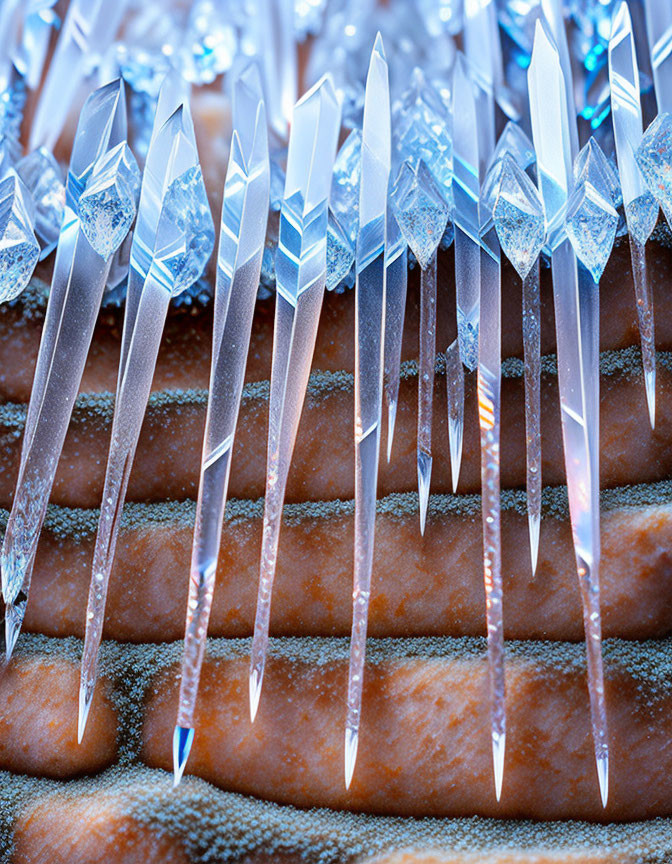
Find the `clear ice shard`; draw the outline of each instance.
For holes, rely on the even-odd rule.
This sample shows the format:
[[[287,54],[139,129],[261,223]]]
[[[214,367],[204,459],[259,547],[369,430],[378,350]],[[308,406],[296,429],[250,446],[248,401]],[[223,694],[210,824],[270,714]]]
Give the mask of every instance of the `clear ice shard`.
[[[122,142],[99,161],[87,181],[86,186],[80,198],[79,207],[82,230],[93,248],[104,258],[110,257],[119,247],[128,233],[135,218],[140,186],[140,174],[135,158],[126,142]]]
[[[358,227],[359,201],[359,193],[361,177],[361,157],[362,135],[361,130],[356,129],[351,131],[338,152],[334,164],[330,196],[329,207],[348,236],[353,247],[356,243]]]
[[[383,386],[388,412],[387,435],[387,461],[390,461],[394,436],[398,399],[402,347],[407,289],[407,245],[397,223],[388,199],[385,259],[386,283]]]
[[[37,544],[58,462],[86,359],[109,267],[109,261],[98,254],[89,243],[81,228],[79,201],[87,182],[100,160],[126,139],[126,114],[123,84],[118,79],[92,93],[82,108],[73,145],[66,191],[66,202],[46,315],[27,415],[17,485],[0,556],[3,595],[6,605],[7,653],[11,654],[25,610]]]
[[[59,165],[52,154],[45,147],[41,147],[19,160],[15,169],[31,195],[35,212],[35,233],[42,247],[40,256],[42,260],[55,248],[58,241],[65,206],[65,188],[63,174]]]
[[[434,372],[436,357],[436,310],[437,302],[436,251],[447,225],[449,214],[448,207],[423,161],[419,159],[414,169],[408,161],[403,163],[390,197],[395,217],[403,236],[422,268],[420,309],[418,399],[417,460],[420,521],[421,533],[424,534],[432,465],[431,439]]]
[[[595,282],[599,282],[612,250],[618,224],[618,215],[613,205],[612,193],[599,161],[592,158],[580,158],[588,148],[596,148],[606,164],[606,159],[592,138],[577,157],[577,168],[582,162],[583,166],[577,173],[575,186],[569,197],[565,219],[565,230],[578,258],[591,274]]]
[[[98,651],[102,635],[106,598],[126,490],[149,395],[164,324],[171,297],[183,290],[202,273],[214,245],[214,230],[199,166],[195,139],[188,104],[178,102],[170,116],[153,134],[147,155],[131,252],[121,355],[118,373],[114,417],[94,553],[86,619],[86,628],[81,668],[79,737],[80,741],[96,681]],[[157,112],[155,122],[161,122],[167,109],[165,102]]]
[[[619,6],[613,19],[609,50],[609,74],[614,134],[626,221],[630,237],[631,257],[648,408],[651,426],[655,427],[655,386],[656,368],[653,297],[647,274],[644,247],[657,221],[658,204],[646,187],[635,157],[643,136],[643,129],[639,75],[633,30],[627,3],[623,0]]]
[[[175,734],[179,746],[176,751],[175,780],[177,785],[184,769],[193,737],[194,717],[201,668],[206,644],[237,418],[239,410],[265,239],[270,189],[270,170],[265,109],[261,87],[255,66],[251,65],[241,73],[234,86],[233,134],[224,190],[215,294],[215,313],[212,363],[191,563],[178,713]]]
[[[325,76],[296,103],[291,124],[284,198],[280,214],[279,237],[276,255],[276,308],[269,409],[269,429],[260,573],[250,671],[250,712],[254,721],[260,697],[267,651],[271,601],[286,484],[310,371],[326,280],[326,256],[329,194],[341,116],[340,106],[330,77]]]
[[[376,499],[382,407],[386,289],[385,257],[388,189],[391,164],[391,130],[388,70],[381,37],[378,33],[372,52],[367,78],[364,108],[359,228],[356,262],[355,404],[355,518],[352,631],[351,635],[345,734],[345,786],[349,788],[355,765],[359,737],[375,530]]]
[[[263,62],[263,79],[269,125],[281,139],[286,139],[287,131],[297,96],[298,80],[297,55],[294,32],[294,0],[259,0],[257,7],[256,23],[258,27],[258,53]]]
[[[602,799],[606,801],[608,753],[608,735],[601,649],[599,495],[599,312],[597,287],[587,271],[579,271],[575,254],[568,239],[556,244],[552,254],[552,269],[562,430],[571,524],[583,609],[586,640],[588,680],[594,750]],[[572,84],[563,75],[558,51],[540,21],[536,25],[534,48],[528,75],[531,117],[541,191],[548,225],[561,221],[573,180],[571,140],[567,90]]]
[[[536,573],[541,513],[541,494],[542,488],[541,467],[540,396],[540,314],[539,257],[545,238],[544,208],[538,190],[513,157],[507,153],[502,157],[492,216],[501,247],[523,280],[523,334],[526,434],[526,486],[532,573]]]
[[[464,58],[459,54],[455,67],[453,78],[453,125],[454,171],[453,189],[455,238],[455,271],[458,337],[462,362],[471,371],[475,370],[478,362],[478,334],[480,291],[480,227],[479,204],[480,189],[479,172],[479,142],[477,130],[477,114],[474,88]]]
[[[0,303],[12,300],[19,296],[28,284],[38,260],[40,248],[32,229],[32,220],[28,205],[29,197],[23,184],[15,172],[10,172],[0,183]]]
[[[69,111],[82,81],[89,71],[87,64],[92,56],[102,57],[116,34],[126,8],[126,0],[111,3],[106,0],[73,0],[69,5],[39,98],[29,137],[29,147],[31,151],[43,145],[51,152],[64,126]]]
[[[521,278],[524,279],[533,267],[544,244],[545,234],[544,209],[537,189],[524,171],[519,166],[512,156],[506,153],[501,161],[501,167],[493,210],[493,219],[501,247]]]
[[[348,275],[354,262],[355,252],[353,243],[335,215],[330,210],[328,216],[327,250],[326,249],[327,263],[326,290],[335,290]]]
[[[445,358],[446,368],[447,401],[449,445],[451,465],[451,472],[453,493],[457,492],[461,462],[463,442],[464,414],[464,390],[465,384],[464,367],[459,356],[459,344],[457,339],[446,348]]]
[[[658,0],[644,0],[646,25],[658,112],[672,112],[672,5]]]

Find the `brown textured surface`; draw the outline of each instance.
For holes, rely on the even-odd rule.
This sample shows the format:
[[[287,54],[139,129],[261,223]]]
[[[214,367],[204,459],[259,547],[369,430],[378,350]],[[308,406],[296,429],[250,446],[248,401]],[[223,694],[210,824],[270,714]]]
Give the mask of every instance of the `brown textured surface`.
[[[657,375],[657,419],[655,432],[649,426],[641,371],[635,351],[602,355],[607,370],[601,381],[601,486],[607,487],[666,479],[672,474],[672,356],[661,355]],[[351,377],[336,373],[313,376],[304,409],[288,483],[287,501],[297,501],[354,497],[353,398]],[[206,391],[165,391],[153,395],[143,427],[129,485],[127,500],[139,501],[196,497],[206,402]],[[52,502],[67,506],[92,507],[100,505],[111,425],[112,397],[93,396],[81,397],[67,435],[51,498]],[[246,392],[241,407],[233,458],[229,493],[231,497],[256,498],[264,493],[267,416],[267,386],[260,384]],[[394,447],[391,462],[381,459],[378,488],[379,496],[416,489],[417,378],[413,375],[401,381]],[[523,486],[525,478],[524,386],[521,377],[506,377],[502,387],[502,488]],[[542,379],[542,436],[543,476],[546,486],[565,482],[556,376],[548,372]],[[0,505],[6,507],[10,503],[20,456],[23,408],[0,407]],[[452,489],[447,436],[445,377],[440,373],[437,377],[434,403],[432,492],[443,492]],[[465,433],[460,492],[479,491],[481,478],[474,374],[467,378]]]
[[[419,536],[416,495],[394,496],[379,502],[369,629],[372,636],[477,635],[485,633],[484,596],[480,557],[480,497],[432,497],[425,538]],[[183,634],[195,504],[189,502],[171,505],[138,505],[127,509],[107,597],[105,637],[126,641],[178,640]],[[647,639],[670,634],[672,624],[672,485],[662,483],[660,488],[643,487],[637,492],[620,489],[610,510],[608,496],[603,503],[602,542],[603,627],[605,635]],[[271,632],[276,635],[349,635],[353,529],[353,501],[330,506],[314,504],[286,509],[272,607]],[[558,504],[565,490],[547,490],[542,525],[540,559],[536,579],[532,579],[523,493],[505,496],[502,522],[505,627],[508,638],[583,639],[583,626],[568,516]],[[54,510],[50,515],[40,543],[24,629],[56,636],[83,635],[97,512]],[[263,502],[231,502],[224,526],[209,633],[214,636],[251,636],[255,613]],[[645,500],[635,504],[637,493]]]

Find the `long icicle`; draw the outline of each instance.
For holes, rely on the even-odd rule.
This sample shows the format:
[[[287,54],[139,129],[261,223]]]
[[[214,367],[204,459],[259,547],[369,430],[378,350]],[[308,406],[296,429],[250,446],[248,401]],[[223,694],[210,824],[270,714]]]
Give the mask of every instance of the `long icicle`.
[[[436,357],[437,277],[437,253],[435,249],[426,268],[421,271],[421,302],[420,309],[418,398],[417,447],[417,464],[420,522],[420,532],[424,535],[432,469],[432,435],[434,378]]]
[[[345,786],[350,787],[358,749],[375,526],[377,480],[382,406],[385,312],[385,265],[387,195],[391,157],[388,71],[381,38],[378,33],[371,57],[367,80],[364,111],[360,200],[360,218],[356,260],[355,425],[355,522],[352,632],[351,636],[345,736]]]
[[[233,135],[224,192],[215,296],[215,314],[209,396],[201,464],[201,472],[192,551],[178,712],[173,742],[174,784],[178,784],[185,768],[194,735],[194,718],[201,668],[205,650],[236,427],[242,391],[265,238],[270,186],[270,169],[265,111],[260,82],[254,65],[250,65],[234,83]]]
[[[459,344],[457,338],[448,347],[445,353],[448,421],[448,430],[452,485],[453,493],[457,492],[462,454],[464,421],[464,402],[465,380],[464,367],[460,359]]]
[[[595,291],[581,290],[576,256],[568,239],[560,239],[555,245],[551,236],[553,283],[562,427],[570,512],[586,633],[587,664],[592,726],[597,772],[602,801],[606,807],[608,792],[608,735],[604,695],[599,596],[599,560],[600,556],[598,462],[599,450],[598,408],[596,392],[599,387],[599,356],[596,351],[599,322],[595,317]],[[566,204],[573,177],[573,160],[567,131],[576,122],[568,113],[568,92],[572,80],[565,80],[556,48],[541,22],[537,21],[533,53],[528,75],[533,134],[537,155],[539,177],[548,225],[554,232]]]
[[[82,201],[90,181],[89,199],[95,201],[96,177],[115,169],[110,161],[125,155],[126,119],[123,85],[115,81],[92,93],[83,106],[74,142],[66,191],[66,205],[27,417],[17,487],[3,542],[1,558],[3,596],[5,603],[6,655],[10,657],[18,637],[25,613],[39,535],[72,411],[79,387],[113,252],[110,248],[111,233],[105,237],[102,253],[93,247],[86,234]],[[113,238],[122,241],[135,213],[135,200],[131,202],[131,220]]]
[[[532,574],[536,574],[538,558],[541,512],[542,481],[541,444],[541,394],[540,381],[541,365],[540,332],[540,267],[538,259],[522,281],[522,307],[524,366],[526,443],[526,489],[528,520]]]
[[[98,650],[102,636],[107,592],[128,482],[149,396],[170,298],[190,286],[194,272],[200,275],[211,253],[214,241],[214,230],[200,170],[192,121],[187,104],[182,102],[152,138],[146,162],[136,228],[131,251],[127,293],[129,300],[125,318],[123,343],[127,348],[119,367],[117,393],[101,508],[94,551],[80,679],[78,737],[82,741],[96,682]]]
[[[393,215],[388,207],[387,224],[387,237],[385,265],[386,269],[386,297],[384,351],[384,390],[388,411],[387,438],[387,461],[390,462],[397,413],[401,358],[407,290],[407,246]]]
[[[286,484],[306,391],[324,293],[326,274],[327,209],[332,171],[340,122],[340,106],[330,77],[325,76],[297,102],[292,119],[284,197],[280,216],[279,237],[276,259],[276,306],[269,408],[269,427],[260,573],[249,680],[250,714],[253,722],[257,713],[263,680],[268,645],[272,588],[275,575],[279,537]]]

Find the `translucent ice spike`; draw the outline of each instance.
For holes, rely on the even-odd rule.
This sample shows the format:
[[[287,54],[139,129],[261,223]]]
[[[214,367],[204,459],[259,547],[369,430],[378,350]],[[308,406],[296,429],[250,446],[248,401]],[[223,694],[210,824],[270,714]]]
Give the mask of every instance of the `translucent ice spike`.
[[[370,589],[375,530],[376,494],[382,406],[383,366],[383,345],[386,291],[384,256],[386,241],[386,212],[391,153],[388,69],[379,33],[373,48],[368,72],[364,108],[359,228],[356,263],[355,420],[355,522],[352,632],[351,636],[345,738],[345,786],[349,788],[354,770],[358,748]]]
[[[643,132],[639,77],[633,32],[627,3],[622,1],[614,16],[609,47],[609,72],[614,135],[626,217],[630,238],[631,255],[636,304],[640,333],[647,400],[651,427],[655,427],[655,383],[656,371],[653,298],[647,277],[644,246],[657,220],[658,206],[647,188],[635,159],[635,154],[642,140]]]
[[[459,355],[459,344],[457,339],[446,348],[445,358],[446,368],[447,401],[449,445],[451,464],[451,472],[453,493],[457,492],[463,444],[464,410],[464,389],[465,383],[464,368]]]
[[[493,221],[502,248],[523,281],[523,334],[525,375],[526,451],[527,473],[527,498],[530,545],[533,575],[537,564],[541,505],[540,361],[540,314],[538,257],[545,240],[544,208],[538,190],[510,153],[506,153],[501,160],[499,171],[494,165],[491,175],[496,173],[498,177],[494,192]]]
[[[57,466],[88,351],[111,259],[102,256],[89,241],[84,230],[80,203],[91,183],[95,184],[99,168],[114,154],[125,148],[126,122],[124,90],[118,79],[92,93],[83,106],[74,140],[66,192],[66,205],[55,262],[49,299],[26,420],[18,481],[3,543],[1,558],[3,596],[6,604],[6,653],[10,656],[19,633],[25,610],[37,544]],[[127,232],[135,213],[134,208],[111,206],[106,213],[118,215]]]
[[[658,0],[644,0],[646,15],[646,26],[651,59],[657,104],[659,114],[672,112],[672,5]]]
[[[95,685],[98,650],[103,630],[106,596],[128,481],[145,412],[170,299],[189,287],[201,274],[213,248],[214,230],[199,165],[193,128],[187,104],[181,104],[152,138],[145,166],[137,221],[131,249],[122,355],[118,375],[117,394],[90,584],[80,682],[78,738],[82,738]]]
[[[262,686],[268,640],[272,588],[276,566],[279,536],[286,484],[308,381],[324,292],[326,273],[327,208],[340,119],[340,108],[331,79],[326,75],[296,103],[291,124],[284,198],[280,215],[278,248],[276,254],[276,309],[270,391],[266,484],[259,585],[249,680],[251,719],[255,718]]]
[[[525,405],[526,437],[526,489],[532,575],[536,574],[538,558],[541,512],[542,486],[540,378],[541,368],[540,333],[540,284],[539,261],[537,260],[523,279],[522,293],[523,297],[523,308],[522,312],[523,330]]]
[[[555,232],[565,207],[572,179],[572,160],[567,109],[566,86],[557,51],[541,23],[537,22],[533,54],[528,76],[533,134],[538,161],[538,170],[550,236],[560,238],[551,248],[559,382],[564,451],[573,538],[582,597],[588,662],[588,678],[594,746],[602,802],[606,804],[608,785],[608,748],[606,710],[604,696],[599,595],[600,538],[599,533],[599,424],[598,404],[599,372],[597,293],[592,277],[584,270],[580,281],[576,257],[568,240]]]
[[[51,151],[59,137],[78,89],[87,72],[87,62],[91,62],[92,57],[101,57],[115,36],[125,9],[126,1],[110,2],[106,0],[71,0],[39,99],[29,138],[29,151],[44,146]]]
[[[455,206],[454,218],[455,232],[455,271],[458,337],[462,362],[471,371],[475,370],[478,360],[478,330],[480,293],[479,198],[480,192],[479,169],[479,139],[477,129],[477,116],[474,88],[463,55],[458,55],[453,78],[453,126],[454,172],[453,190]]]
[[[400,370],[407,288],[407,244],[389,207],[387,217],[387,240],[385,253],[386,293],[384,351],[384,390],[388,411],[387,446],[387,461],[390,461],[393,441],[398,400]]]
[[[390,195],[390,202],[400,229],[421,267],[421,299],[419,343],[417,466],[421,533],[424,533],[432,466],[432,452],[431,447],[435,356],[436,352],[436,314],[437,296],[436,273],[436,250],[446,228],[449,214],[448,206],[423,160],[419,160],[413,168],[408,161],[403,163]]]
[[[194,728],[194,713],[211,608],[234,439],[265,240],[270,188],[270,169],[265,111],[260,82],[255,76],[256,66],[250,66],[234,86],[234,130],[224,190],[215,298],[215,315],[209,397],[202,456],[200,481],[193,542],[178,714],[174,738],[174,752],[179,756],[174,765],[174,778],[176,786],[184,770],[193,736],[188,737],[188,745],[179,746],[186,732]]]
[[[269,124],[279,137],[285,140],[289,123],[297,96],[297,56],[294,32],[294,0],[260,0],[257,21],[260,31],[260,53],[263,63],[264,85],[267,96]]]

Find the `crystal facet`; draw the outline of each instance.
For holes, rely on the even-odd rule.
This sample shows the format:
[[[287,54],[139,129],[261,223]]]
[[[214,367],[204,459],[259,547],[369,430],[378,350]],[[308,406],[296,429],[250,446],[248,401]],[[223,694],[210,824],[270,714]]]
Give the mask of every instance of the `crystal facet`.
[[[391,193],[391,202],[397,222],[408,245],[423,269],[427,267],[443,235],[448,221],[449,211],[445,201],[439,192],[430,173],[422,160],[418,160],[414,171],[409,161],[403,164]]]
[[[502,249],[513,265],[521,278],[525,278],[533,266],[543,246],[545,234],[544,209],[538,191],[529,178],[509,154],[503,157],[500,178],[493,210],[493,220]]]
[[[97,163],[94,170],[89,176],[79,201],[79,209],[82,230],[93,248],[106,260],[116,251],[127,234],[135,218],[140,186],[140,173],[134,157],[127,144],[122,142]]]
[[[31,227],[31,221],[25,199],[26,191],[16,174],[11,174],[0,181],[0,303],[12,300],[21,294],[31,278],[39,256],[39,246]]]
[[[665,214],[668,224],[672,225],[672,114],[665,113],[657,116],[646,130],[635,154],[636,161],[650,191],[658,202]]]
[[[592,275],[595,282],[599,282],[612,250],[618,224],[618,215],[612,204],[610,190],[601,172],[593,161],[586,161],[573,191],[568,200],[565,228],[577,256]]]

